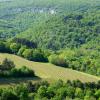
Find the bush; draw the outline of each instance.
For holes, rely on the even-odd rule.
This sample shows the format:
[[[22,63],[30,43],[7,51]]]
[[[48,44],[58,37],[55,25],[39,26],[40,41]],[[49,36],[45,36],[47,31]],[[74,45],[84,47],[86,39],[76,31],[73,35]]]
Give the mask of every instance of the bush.
[[[2,65],[0,65],[0,70],[10,70],[15,67],[15,66],[14,62],[6,58],[5,58],[2,63]]]
[[[48,62],[48,60],[46,56],[40,51],[38,50],[34,50],[33,53],[32,59],[33,61],[42,62]]]
[[[49,56],[49,62],[58,66],[67,67],[68,67],[68,64],[65,59],[61,57],[58,55],[53,55]]]
[[[33,50],[31,49],[25,49],[25,50],[22,55],[24,55],[22,56],[29,60],[32,60]]]
[[[19,50],[20,48],[20,44],[14,43],[13,42],[10,46],[10,50],[11,48],[12,53],[16,54]]]
[[[19,69],[13,68],[12,67],[11,71],[0,71],[0,77],[2,78],[6,78],[15,77],[13,78],[17,77],[15,78],[24,77],[34,77],[35,76],[34,71],[27,68],[28,67],[23,66],[23,67]]]
[[[19,50],[17,54],[19,56],[24,56],[22,55],[26,48],[25,46],[22,46]]]
[[[8,90],[4,90],[1,96],[1,99],[0,100],[19,100],[18,96],[13,93],[12,91]]]
[[[34,71],[30,69],[29,69],[25,66],[23,66],[23,67],[19,69],[15,68],[14,62],[6,58],[6,60],[5,58],[3,62],[1,66],[0,64],[0,77],[2,78],[7,77],[5,78],[10,77],[31,77],[35,76]]]
[[[13,68],[11,71],[11,76],[14,77],[31,77],[35,76],[34,71],[29,69],[25,66],[23,66],[23,67],[19,69]]]
[[[42,51],[30,49],[25,49],[22,55],[24,55],[22,56],[29,60],[39,62],[48,62],[48,60],[46,56],[45,56],[43,52],[42,54]]]

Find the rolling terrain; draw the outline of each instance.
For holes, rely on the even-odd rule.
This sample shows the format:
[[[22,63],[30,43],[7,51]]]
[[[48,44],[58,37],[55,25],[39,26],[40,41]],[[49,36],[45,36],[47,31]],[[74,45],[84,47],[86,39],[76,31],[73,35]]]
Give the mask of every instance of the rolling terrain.
[[[99,66],[98,62],[100,57],[96,54],[99,54],[100,48],[99,43],[100,45],[100,1],[98,0],[83,0],[85,1],[77,0],[51,0],[28,0],[30,1],[24,0],[16,0],[0,0],[0,40],[3,39],[11,40],[15,37],[28,39],[28,40],[33,42],[37,45],[37,49],[41,48],[43,49],[47,49],[51,50],[56,51],[68,48],[74,49],[75,48],[80,48],[84,49],[89,50],[91,51],[91,55],[87,55],[87,58],[91,59],[91,60],[96,66]],[[52,78],[53,77],[46,74],[45,75],[47,69],[43,70],[43,75],[40,74],[42,73],[35,71],[40,75],[38,76],[47,76]],[[56,70],[55,66],[48,64],[43,64],[45,66],[53,66]],[[63,76],[65,72],[61,72],[63,77],[61,78],[66,79],[68,79],[67,78]],[[38,63],[35,63],[40,65],[38,66],[42,66],[42,64]],[[60,76],[58,74],[58,78],[56,76],[55,79],[57,78],[57,80]],[[74,79],[75,78],[73,74],[72,79]],[[98,73],[100,72],[98,67]],[[52,70],[49,74],[51,75]],[[65,70],[67,69],[61,68]],[[17,58],[16,61],[14,62],[17,62]],[[42,70],[43,69],[40,69],[38,70]],[[58,72],[56,73],[59,73],[59,69]],[[95,54],[93,53],[96,52]],[[3,54],[2,57],[4,56]],[[19,65],[20,67],[20,62]]]
[[[70,80],[74,80],[78,79],[82,81],[83,82],[98,82],[96,81],[100,80],[100,78],[95,76],[84,73],[77,71],[73,70],[60,67],[53,65],[49,63],[41,63],[29,61],[23,58],[19,57],[15,55],[8,54],[4,54],[0,53],[0,60],[1,62],[4,58],[8,58],[12,60],[16,64],[17,68],[20,68],[20,66],[25,66],[23,65],[28,66],[29,66],[29,68],[33,69],[38,77],[42,79],[49,80],[49,81],[51,80],[55,81],[54,80],[62,79],[63,81]],[[22,80],[23,82],[23,79]]]
[[[0,0],[0,100],[100,100],[100,0]]]
[[[100,19],[99,21],[100,15],[100,4],[99,6],[100,2],[99,0],[83,0],[85,1],[77,0],[52,0],[29,0],[27,3],[27,0],[17,0],[1,0],[0,5],[0,38],[2,39],[6,38],[8,39],[17,35],[17,37],[21,38],[22,37],[33,41],[37,43],[39,48],[44,48],[48,49],[57,50],[64,48],[69,48],[79,47],[84,44],[85,44],[90,41],[95,39],[97,37],[100,32]]]

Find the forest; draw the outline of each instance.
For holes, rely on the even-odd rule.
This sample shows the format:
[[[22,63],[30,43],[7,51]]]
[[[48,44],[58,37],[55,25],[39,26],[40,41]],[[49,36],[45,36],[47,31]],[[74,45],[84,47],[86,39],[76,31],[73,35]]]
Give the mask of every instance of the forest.
[[[0,0],[0,100],[100,100],[100,0]],[[52,74],[56,72],[58,74]]]
[[[44,81],[33,84],[30,82],[29,82],[25,84],[20,84],[12,88],[2,89],[0,89],[0,99],[3,100],[99,100],[100,98],[100,82],[96,83],[82,83],[78,80],[71,82],[69,79],[65,84],[62,80],[58,80],[58,81],[52,84],[50,84],[46,81]]]

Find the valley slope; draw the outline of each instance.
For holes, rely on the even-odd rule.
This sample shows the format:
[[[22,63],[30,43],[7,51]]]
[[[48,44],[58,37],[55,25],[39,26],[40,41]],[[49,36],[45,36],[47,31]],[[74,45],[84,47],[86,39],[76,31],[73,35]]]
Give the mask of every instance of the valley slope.
[[[52,81],[56,80],[61,79],[64,81],[69,80],[76,80],[78,79],[82,81],[83,82],[98,82],[96,81],[100,80],[100,78],[95,76],[91,75],[81,72],[70,69],[60,67],[53,65],[49,63],[41,63],[29,61],[20,57],[16,56],[17,55],[8,54],[4,54],[0,53],[0,60],[1,62],[4,58],[8,58],[15,62],[15,63],[17,67],[17,68],[21,68],[19,67],[26,65],[24,66],[29,66],[29,68],[33,69],[38,77],[39,77],[46,80],[54,80]]]
[[[99,21],[100,15],[100,4],[99,6],[100,2],[99,0],[83,0],[85,1],[77,0],[51,0],[29,0],[27,3],[27,0],[15,0],[3,1],[1,0],[0,5],[0,38],[2,39],[6,38],[8,39],[17,35],[18,33],[17,37],[21,37],[26,38],[30,40],[35,41],[38,45],[39,48],[43,48],[55,50],[58,50],[62,48],[68,48],[79,47],[89,41],[93,40],[97,37],[100,32],[100,19]]]

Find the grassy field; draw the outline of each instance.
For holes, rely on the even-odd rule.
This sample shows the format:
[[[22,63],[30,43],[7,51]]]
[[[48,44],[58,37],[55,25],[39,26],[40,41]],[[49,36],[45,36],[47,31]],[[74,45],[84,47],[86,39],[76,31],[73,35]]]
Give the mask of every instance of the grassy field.
[[[29,61],[23,58],[19,57],[15,55],[8,54],[4,54],[0,53],[0,61],[1,63],[4,58],[8,58],[12,60],[16,64],[17,68],[19,68],[24,65],[27,66],[35,71],[35,74],[41,79],[45,80],[54,81],[60,79],[65,80],[63,81],[70,80],[74,80],[78,79],[82,81],[83,82],[98,82],[96,81],[100,80],[100,78],[95,76],[84,73],[69,69],[56,66],[49,63],[41,63]],[[7,83],[7,84],[11,84],[15,82],[17,81],[14,79],[10,79],[8,83],[7,79],[3,80],[4,79],[0,79],[0,84],[3,85]],[[25,78],[27,79],[19,79],[17,80],[18,82],[23,81],[23,82],[27,80],[29,80],[38,81],[35,79],[29,79]]]

